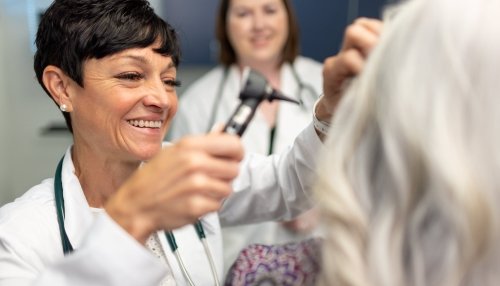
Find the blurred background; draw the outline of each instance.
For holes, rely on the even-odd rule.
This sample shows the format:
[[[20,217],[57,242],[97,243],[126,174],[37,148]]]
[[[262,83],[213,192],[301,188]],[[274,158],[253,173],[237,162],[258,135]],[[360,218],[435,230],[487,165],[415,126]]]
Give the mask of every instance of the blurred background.
[[[52,1],[48,0],[0,0],[0,206],[14,199],[45,178],[53,177],[56,164],[72,141],[69,133],[64,127],[64,120],[58,109],[44,92],[37,82],[33,69],[34,40],[39,16]],[[216,64],[217,45],[214,36],[214,31],[217,1],[171,0],[150,0],[151,4],[159,14],[176,28],[180,36],[183,55],[178,77],[184,85],[179,89],[179,94],[192,82]],[[340,46],[344,28],[357,17],[363,16],[380,18],[380,10],[391,0],[294,0],[294,7],[299,19],[301,38],[301,54],[322,61],[328,56],[336,53]]]

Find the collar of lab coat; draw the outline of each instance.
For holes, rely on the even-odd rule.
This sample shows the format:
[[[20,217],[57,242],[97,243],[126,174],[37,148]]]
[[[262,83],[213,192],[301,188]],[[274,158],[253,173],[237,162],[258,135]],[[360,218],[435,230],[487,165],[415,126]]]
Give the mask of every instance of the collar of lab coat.
[[[302,81],[302,84],[306,84],[313,88],[316,93],[319,86],[315,86],[315,83],[310,80],[310,78],[303,77],[302,73],[310,74],[310,77],[320,77],[321,75],[316,72],[316,70],[312,69],[303,63],[301,57],[298,57],[295,61],[293,66],[289,63],[283,63],[280,73],[281,87],[281,92],[286,95],[296,100],[302,100],[307,110],[311,110],[313,105],[317,98],[318,94],[310,94],[310,96],[304,96],[301,99],[299,94],[301,87],[299,81]],[[296,75],[294,75],[294,67]]]
[[[61,178],[62,182],[65,208],[65,219],[64,223],[68,237],[74,249],[78,249],[83,239],[87,229],[89,228],[93,221],[93,216],[79,181],[75,173],[75,170],[71,154],[72,145],[66,151],[63,163]]]
[[[75,173],[74,165],[72,160],[71,151],[72,145],[67,150],[64,158],[61,177],[63,188],[63,192],[65,208],[65,219],[64,223],[68,237],[74,249],[78,249],[83,239],[85,234],[92,224],[94,217],[87,201],[80,183]],[[163,147],[170,145],[172,143],[164,142]]]

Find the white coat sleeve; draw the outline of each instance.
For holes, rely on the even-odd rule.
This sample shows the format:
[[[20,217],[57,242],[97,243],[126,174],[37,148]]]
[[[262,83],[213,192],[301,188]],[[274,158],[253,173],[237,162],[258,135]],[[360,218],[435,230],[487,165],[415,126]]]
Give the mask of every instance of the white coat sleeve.
[[[287,220],[312,207],[314,203],[310,192],[314,183],[315,175],[316,158],[323,145],[313,127],[310,125],[299,134],[291,148],[278,155],[266,156],[252,154],[246,157],[241,166],[240,175],[233,183],[234,193],[226,199],[219,213],[221,226],[230,226],[274,220]]]
[[[38,285],[42,286],[67,285],[81,286],[86,285],[118,285],[122,286],[129,285],[158,285],[166,273],[164,266],[141,245],[131,237],[107,215],[103,214],[95,221],[81,245],[76,251],[41,270],[36,270],[30,267],[30,262],[20,258],[19,254],[23,250],[15,246],[15,242],[10,240],[8,234],[2,235],[0,241],[0,286],[15,285]]]

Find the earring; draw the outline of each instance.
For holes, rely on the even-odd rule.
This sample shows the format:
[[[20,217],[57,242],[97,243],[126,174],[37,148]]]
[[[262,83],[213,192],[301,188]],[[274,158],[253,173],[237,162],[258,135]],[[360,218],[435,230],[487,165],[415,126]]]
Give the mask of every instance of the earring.
[[[66,104],[62,104],[60,105],[60,109],[62,112],[66,112],[67,110],[67,105]]]

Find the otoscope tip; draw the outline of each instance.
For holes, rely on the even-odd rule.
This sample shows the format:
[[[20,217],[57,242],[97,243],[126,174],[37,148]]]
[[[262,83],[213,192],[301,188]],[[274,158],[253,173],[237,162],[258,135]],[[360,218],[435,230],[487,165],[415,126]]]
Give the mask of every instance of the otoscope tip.
[[[300,102],[292,98],[286,96],[275,90],[273,90],[273,91],[267,99],[271,102],[274,100],[281,100],[290,102],[301,105],[300,104]]]

